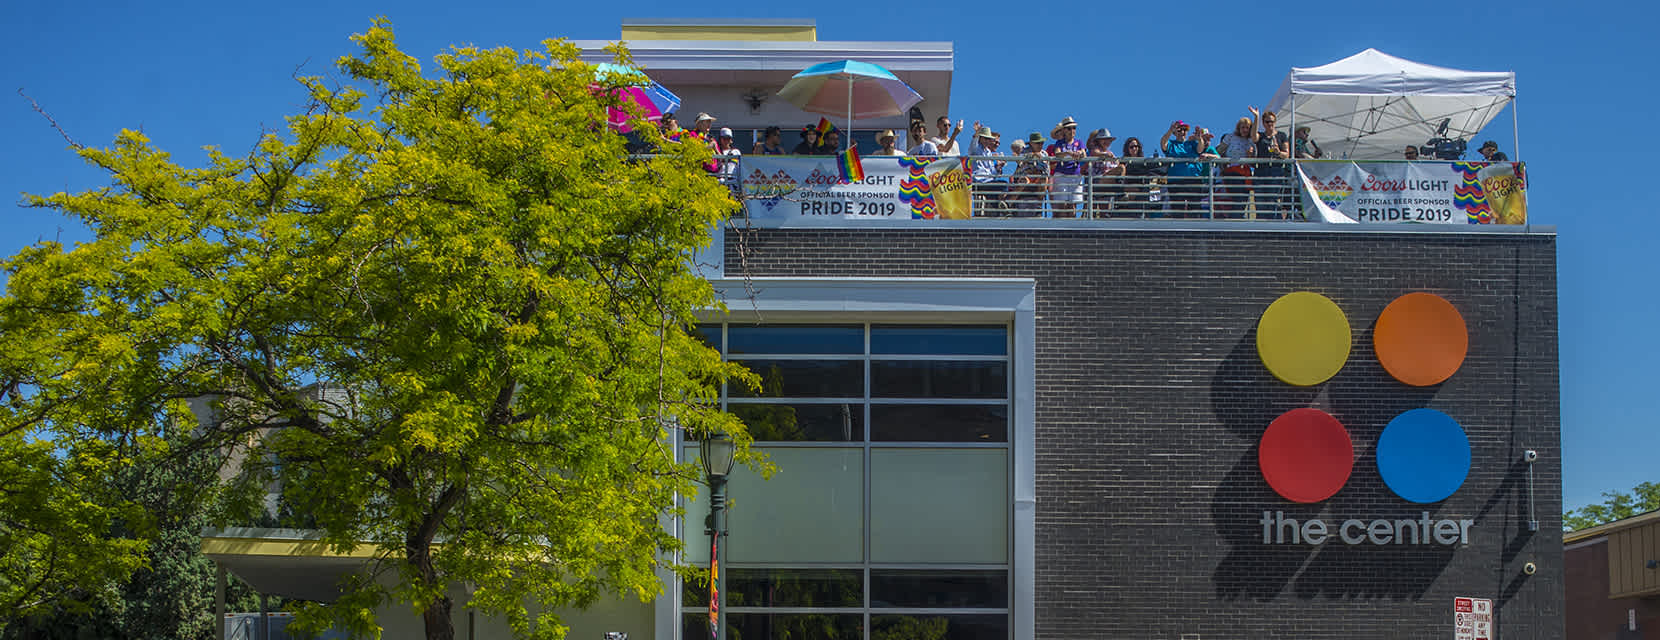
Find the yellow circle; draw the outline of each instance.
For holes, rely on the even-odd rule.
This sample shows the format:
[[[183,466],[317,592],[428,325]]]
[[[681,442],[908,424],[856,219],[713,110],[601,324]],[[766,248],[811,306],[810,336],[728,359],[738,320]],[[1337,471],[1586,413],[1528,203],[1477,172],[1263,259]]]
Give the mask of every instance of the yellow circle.
[[[1328,380],[1344,366],[1350,351],[1352,337],[1349,325],[1342,311],[1334,302],[1322,295],[1311,292],[1294,292],[1280,297],[1264,311],[1259,321],[1257,336],[1257,349],[1262,362],[1276,378],[1291,385],[1312,386]]]

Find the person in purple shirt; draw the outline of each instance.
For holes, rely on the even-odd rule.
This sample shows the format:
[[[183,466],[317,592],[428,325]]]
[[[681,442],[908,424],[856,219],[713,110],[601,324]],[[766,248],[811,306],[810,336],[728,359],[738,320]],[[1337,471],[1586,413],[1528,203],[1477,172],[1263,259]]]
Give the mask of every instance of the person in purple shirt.
[[[1076,139],[1077,122],[1070,116],[1063,119],[1050,133],[1054,141],[1044,149],[1048,156],[1070,160],[1052,163],[1051,209],[1054,217],[1076,217],[1076,208],[1082,197],[1082,167],[1079,161],[1086,157],[1084,144]]]

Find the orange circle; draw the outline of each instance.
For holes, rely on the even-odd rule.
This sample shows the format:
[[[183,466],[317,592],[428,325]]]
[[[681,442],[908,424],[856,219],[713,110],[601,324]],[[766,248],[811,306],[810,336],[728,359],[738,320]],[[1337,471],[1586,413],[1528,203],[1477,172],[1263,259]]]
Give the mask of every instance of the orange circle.
[[[1397,380],[1412,386],[1431,386],[1445,381],[1459,369],[1468,351],[1468,332],[1463,317],[1450,302],[1434,294],[1415,292],[1401,296],[1389,304],[1379,316],[1374,332],[1374,350],[1382,366]]]

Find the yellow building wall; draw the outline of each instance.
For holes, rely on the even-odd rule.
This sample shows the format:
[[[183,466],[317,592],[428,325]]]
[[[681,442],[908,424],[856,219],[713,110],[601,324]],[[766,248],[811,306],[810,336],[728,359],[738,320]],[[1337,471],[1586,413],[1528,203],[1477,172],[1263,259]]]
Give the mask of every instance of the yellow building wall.
[[[628,634],[629,640],[654,640],[655,625],[654,606],[631,597],[622,599],[603,597],[586,610],[558,610],[561,622],[569,628],[566,638],[572,640],[600,640],[606,632],[620,631]],[[452,588],[450,596],[454,599],[452,620],[456,640],[512,640],[513,635],[505,620],[475,612],[471,619],[465,606],[467,593]],[[377,620],[381,627],[383,639],[424,637],[424,624],[419,614],[406,605],[391,603],[376,610]]]
[[[621,39],[625,41],[643,40],[697,40],[730,41],[816,41],[816,26],[747,26],[743,25],[727,26],[703,25],[629,25],[622,28]]]

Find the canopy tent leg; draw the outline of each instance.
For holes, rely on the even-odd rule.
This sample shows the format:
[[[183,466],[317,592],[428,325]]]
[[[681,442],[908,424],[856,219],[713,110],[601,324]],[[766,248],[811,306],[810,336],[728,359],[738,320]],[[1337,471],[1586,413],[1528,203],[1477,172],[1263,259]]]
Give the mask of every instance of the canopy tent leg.
[[[1516,155],[1515,161],[1519,162],[1521,157],[1519,134],[1519,120],[1517,112],[1517,104],[1518,100],[1513,96],[1509,105],[1512,111],[1513,123],[1513,149]]]

